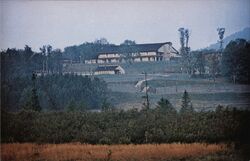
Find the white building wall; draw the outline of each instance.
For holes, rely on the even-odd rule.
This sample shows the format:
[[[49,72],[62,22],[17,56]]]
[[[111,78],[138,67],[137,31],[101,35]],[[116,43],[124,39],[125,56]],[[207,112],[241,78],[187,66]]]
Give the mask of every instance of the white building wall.
[[[163,60],[170,60],[171,57],[179,57],[179,55],[177,55],[175,50],[173,49],[172,45],[168,44],[163,45],[160,49],[159,47],[158,52],[162,52],[163,54]]]
[[[91,64],[91,60],[85,60],[85,64]]]
[[[95,73],[95,75],[106,74],[115,74],[115,71],[95,71],[94,75]]]
[[[140,56],[147,56],[147,52],[140,52]]]
[[[159,48],[158,51],[158,52],[167,53],[171,53],[171,47],[173,47],[168,44],[165,44]]]
[[[139,53],[132,53],[131,56],[134,57],[139,56]]]
[[[96,59],[92,59],[90,60],[85,60],[85,64],[96,64],[97,62],[97,60]]]
[[[148,56],[156,56],[156,52],[148,52]]]
[[[105,61],[100,59],[97,59],[97,63],[103,64],[104,62],[105,64]]]
[[[135,57],[134,62],[140,62],[141,61],[140,58],[136,58]]]
[[[111,62],[114,63],[120,62],[116,59],[111,59]]]
[[[154,57],[150,57],[150,61],[155,61],[157,59]]]
[[[144,57],[143,56],[142,61],[145,62],[149,61],[148,58],[149,57]]]
[[[121,56],[121,54],[115,53],[110,54],[106,53],[108,54],[102,54],[98,55],[99,60],[100,59],[105,58],[120,58]]]

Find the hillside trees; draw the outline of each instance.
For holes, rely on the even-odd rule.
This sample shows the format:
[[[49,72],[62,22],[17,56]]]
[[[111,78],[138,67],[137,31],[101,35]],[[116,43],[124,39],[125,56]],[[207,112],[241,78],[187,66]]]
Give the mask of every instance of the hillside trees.
[[[40,48],[40,55],[41,53],[44,57],[45,56],[43,60],[42,59],[43,67],[42,71],[48,73],[61,73],[62,71],[62,53],[60,49],[57,49],[53,50],[51,45],[45,45]]]
[[[209,54],[207,57],[207,62],[209,69],[209,73],[212,78],[213,78],[213,79],[215,83],[216,77],[220,72],[220,67],[219,54],[220,53],[216,52],[212,54]]]
[[[42,62],[43,56],[40,54],[33,52],[31,48],[30,47],[26,45],[24,49],[18,49],[20,50],[14,49],[7,49],[6,51],[2,51],[1,54],[1,80],[6,81],[6,80],[28,76],[31,77],[33,71],[42,69]]]
[[[55,74],[53,75],[49,75],[41,76],[37,77],[36,86],[36,91],[40,105],[43,109],[48,110],[57,111],[68,110],[83,111],[89,109],[100,109],[105,98],[107,93],[107,86],[105,82],[100,80],[97,78],[91,79],[88,77],[79,76],[71,74],[61,75]],[[34,92],[33,88],[28,84],[24,86],[19,84],[26,81],[31,83],[29,79],[23,78],[22,81],[17,82],[12,88],[17,90],[16,95],[17,99],[15,100],[13,95],[13,91],[9,91],[5,95],[9,96],[9,100],[4,104],[1,105],[6,106],[7,104],[10,104],[12,108],[6,107],[7,109],[12,111],[15,110],[19,110],[21,105],[25,107],[27,100],[30,100],[32,91]]]
[[[235,82],[244,83],[250,83],[250,78],[249,80],[250,74],[250,68],[249,64],[250,60],[250,43],[243,39],[238,39],[234,41],[231,41],[226,47],[222,55],[222,74]]]
[[[98,55],[98,52],[100,52],[109,47],[115,45],[110,43],[109,43],[107,39],[105,38],[99,38],[101,39],[97,39],[93,42],[86,42],[82,44],[78,45],[70,46],[64,48],[64,50],[63,55],[62,53],[64,59],[70,59],[70,60],[79,62],[82,61],[89,59],[96,59]]]
[[[37,95],[41,108],[47,110],[64,110],[71,100],[75,102],[77,106],[81,109],[92,108],[100,108],[104,98],[106,97],[107,87],[104,81],[97,78],[91,78],[69,74],[64,75],[56,73],[54,74],[50,73],[50,74],[38,76],[36,79],[36,89],[33,88],[31,79],[33,71],[37,70],[42,69],[43,60],[46,60],[46,56],[37,53],[32,55],[31,59],[35,59],[37,57],[41,57],[39,69],[36,64],[25,63],[26,59],[22,60],[21,58],[25,58],[27,53],[20,50],[11,49],[6,52],[1,52],[1,64],[3,67],[1,72],[2,76],[1,83],[1,107],[9,111],[17,111],[21,109],[21,107],[27,106],[33,104],[28,100],[35,100]],[[27,56],[28,61],[30,57]]]
[[[18,49],[7,49],[6,51],[2,51],[1,54],[1,107],[5,107],[11,109],[18,109],[17,107],[19,103],[17,102],[20,98],[20,96],[23,92],[24,87],[27,87],[32,85],[31,81],[32,73],[37,70],[41,70],[42,68],[42,62],[43,56],[32,51],[30,47],[26,45],[24,49],[16,50]]]
[[[109,44],[108,40],[106,38],[102,37],[103,38],[97,39],[94,41],[94,44],[98,44],[105,45]]]
[[[69,59],[73,61],[78,61],[76,62],[92,59],[96,59],[98,56],[99,52],[101,52],[105,50],[109,50],[109,47],[114,46],[116,46],[108,41],[106,38],[99,38],[101,39],[97,39],[93,42],[86,42],[82,44],[79,45],[69,46],[64,49],[63,56],[64,58]],[[135,49],[134,44],[135,46],[136,42],[132,40],[127,40],[129,39],[125,40],[120,44],[122,47],[120,52],[124,54],[126,57],[128,62],[130,62],[131,56],[128,51],[134,51]]]
[[[191,70],[193,75],[196,74],[197,71],[201,77],[202,76],[205,74],[205,67],[206,63],[205,56],[202,51],[193,51],[190,53],[191,57],[191,64],[192,68]]]
[[[46,45],[40,48],[40,52],[38,53],[34,52],[27,44],[23,50],[9,49],[1,52],[1,107],[11,111],[17,111],[25,106],[29,108],[38,107],[36,104],[37,96],[41,107],[47,110],[64,110],[72,99],[80,109],[91,108],[100,108],[106,94],[107,88],[105,82],[97,78],[89,79],[91,78],[72,75],[62,75],[62,65],[61,61],[62,55],[61,51],[58,49],[53,50],[53,49],[50,45]],[[35,78],[36,85],[34,87],[34,83],[31,78],[33,73],[38,73],[42,75]]]
[[[92,79],[88,77],[79,76],[71,74],[64,75],[48,75],[39,77],[38,82],[38,89],[40,92],[40,98],[43,103],[44,108],[54,106],[54,110],[62,110],[66,109],[72,105],[69,105],[74,103],[76,110],[86,110],[87,108],[92,109],[92,108],[96,109],[101,108],[102,103],[106,97],[107,87],[104,81],[97,78]],[[42,98],[46,98],[45,100]]]
[[[135,45],[137,43],[135,41],[126,39],[127,40],[123,40],[125,41],[119,45]]]

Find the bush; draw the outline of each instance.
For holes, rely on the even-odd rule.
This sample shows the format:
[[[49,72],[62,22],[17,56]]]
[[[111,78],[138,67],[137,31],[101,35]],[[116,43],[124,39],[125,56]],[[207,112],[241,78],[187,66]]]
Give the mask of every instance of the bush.
[[[3,110],[1,119],[2,125],[2,129],[1,133],[2,137],[2,142],[26,142],[49,143],[80,142],[94,144],[128,144],[133,143],[137,144],[146,143],[160,143],[183,142],[205,142],[209,143],[226,142],[250,143],[250,131],[247,124],[250,122],[250,111],[242,111],[220,108],[220,110],[207,112],[195,112],[184,114],[171,113],[164,111],[159,112],[157,109],[148,111],[125,111],[106,111],[98,113],[90,112],[44,112],[40,113],[31,111],[23,111],[16,113],[10,113]]]

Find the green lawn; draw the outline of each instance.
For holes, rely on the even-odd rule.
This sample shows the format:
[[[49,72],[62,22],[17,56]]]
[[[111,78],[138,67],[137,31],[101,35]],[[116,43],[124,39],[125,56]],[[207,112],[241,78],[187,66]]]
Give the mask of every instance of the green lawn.
[[[178,109],[181,107],[181,100],[184,90],[188,91],[194,107],[195,108],[200,110],[205,108],[210,109],[210,108],[214,109],[217,105],[234,106],[241,108],[247,108],[250,104],[249,100],[250,96],[250,86],[248,85],[233,84],[225,81],[222,79],[218,79],[214,82],[208,79],[198,79],[190,78],[186,75],[180,74],[158,75],[157,74],[153,75],[148,75],[149,80],[147,85],[156,89],[156,93],[149,93],[151,105],[151,107],[154,107],[161,97],[169,99],[172,104]],[[146,93],[140,92],[140,88],[136,88],[135,85],[138,81],[144,79],[143,75],[132,75],[114,75],[110,76],[108,75],[99,77],[106,81],[110,90],[110,101],[116,106],[120,108],[130,108],[130,106],[137,107],[137,106],[141,107],[143,102],[145,101],[142,97]],[[142,86],[146,85],[144,82]]]
[[[241,108],[248,108],[250,104],[249,100],[250,96],[250,92],[248,93],[210,93],[198,94],[190,93],[190,97],[192,101],[194,108],[200,110],[204,110],[204,108],[213,108],[218,105],[222,105]],[[142,107],[142,103],[146,100],[142,97],[146,94],[142,93],[138,93],[118,92],[110,92],[110,101],[116,106],[122,108],[132,108],[128,106],[132,106],[135,107],[139,106],[138,108]],[[156,104],[160,99],[162,97],[167,98],[178,110],[181,106],[181,103],[182,93],[178,93],[176,94],[167,94],[163,95],[149,94],[150,103],[152,108],[154,108]]]

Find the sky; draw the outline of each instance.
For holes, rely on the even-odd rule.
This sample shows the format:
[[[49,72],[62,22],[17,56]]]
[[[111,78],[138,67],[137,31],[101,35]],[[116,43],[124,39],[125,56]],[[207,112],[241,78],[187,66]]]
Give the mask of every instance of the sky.
[[[147,43],[172,42],[174,47],[178,49],[180,48],[178,28],[182,27],[190,29],[190,35],[189,46],[194,50],[206,47],[218,40],[217,27],[226,27],[225,37],[226,36],[250,26],[250,0],[155,0],[139,0],[107,1],[103,0],[95,1],[66,1],[68,0],[61,1],[21,0],[17,1],[13,0],[0,0],[1,9],[0,14],[1,36],[0,49],[4,50],[8,48],[24,48],[25,45],[29,45],[35,51],[39,51],[39,47],[49,44],[54,48],[58,48],[63,49],[68,46],[81,44],[85,42],[92,42],[96,39],[103,37],[107,39],[110,43],[119,44],[127,39],[136,41],[136,43]]]

